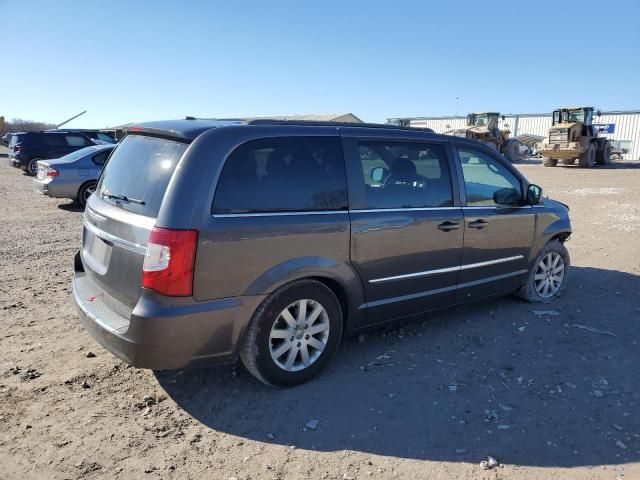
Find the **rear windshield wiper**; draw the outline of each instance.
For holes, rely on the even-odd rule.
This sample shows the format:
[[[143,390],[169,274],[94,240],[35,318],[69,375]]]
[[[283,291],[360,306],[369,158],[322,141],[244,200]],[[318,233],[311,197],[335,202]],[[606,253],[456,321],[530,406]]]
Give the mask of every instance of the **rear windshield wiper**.
[[[125,195],[120,194],[104,193],[103,192],[102,197],[110,198],[111,199],[120,200],[132,203],[140,204],[141,205],[145,205],[145,201],[137,199],[125,196],[127,195]]]

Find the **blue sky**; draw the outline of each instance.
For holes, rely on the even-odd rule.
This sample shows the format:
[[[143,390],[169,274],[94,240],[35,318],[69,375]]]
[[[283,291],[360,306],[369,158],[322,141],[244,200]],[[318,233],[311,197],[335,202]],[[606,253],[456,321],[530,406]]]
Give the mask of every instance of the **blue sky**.
[[[57,123],[85,109],[89,112],[68,126],[97,127],[191,115],[203,117],[341,112],[352,112],[367,121],[378,122],[394,116],[453,115],[459,98],[458,111],[547,112],[558,106],[585,104],[608,110],[640,109],[640,2],[635,0],[583,1],[386,1],[117,1],[58,1],[0,0],[0,14],[5,47],[0,85],[0,115]]]

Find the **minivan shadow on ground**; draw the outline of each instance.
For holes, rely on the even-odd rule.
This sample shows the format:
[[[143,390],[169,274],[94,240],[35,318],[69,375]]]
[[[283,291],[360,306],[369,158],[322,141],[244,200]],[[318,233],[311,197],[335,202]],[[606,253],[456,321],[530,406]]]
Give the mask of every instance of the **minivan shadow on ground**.
[[[317,451],[353,450],[388,456],[441,461],[476,462],[490,454],[511,465],[554,466],[565,467],[635,462],[640,460],[640,376],[637,368],[640,362],[637,334],[640,323],[640,276],[595,268],[573,267],[567,295],[551,304],[528,304],[511,297],[441,311],[390,330],[379,330],[346,340],[331,365],[315,380],[296,388],[279,390],[266,388],[241,368],[205,368],[155,373],[161,385],[178,405],[207,427],[241,437]]]

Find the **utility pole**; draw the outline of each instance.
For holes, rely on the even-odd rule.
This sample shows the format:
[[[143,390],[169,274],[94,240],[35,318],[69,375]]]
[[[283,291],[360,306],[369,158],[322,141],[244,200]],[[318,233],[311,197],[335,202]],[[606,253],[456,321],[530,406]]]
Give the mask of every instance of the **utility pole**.
[[[453,116],[457,117],[458,116],[458,112],[459,98],[457,95],[455,98],[456,106],[455,111],[455,115]]]
[[[87,111],[85,110],[80,113],[75,115],[61,123],[56,126],[56,128],[59,128],[65,124],[66,124],[82,115],[86,113]]]

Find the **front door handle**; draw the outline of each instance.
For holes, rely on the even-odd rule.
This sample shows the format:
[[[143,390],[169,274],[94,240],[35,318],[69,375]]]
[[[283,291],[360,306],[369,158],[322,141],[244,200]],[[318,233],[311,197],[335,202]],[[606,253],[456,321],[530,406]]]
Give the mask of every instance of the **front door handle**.
[[[460,227],[459,223],[449,221],[445,221],[437,226],[438,229],[442,231],[448,231],[453,230],[461,228]]]
[[[488,227],[488,222],[485,221],[481,219],[474,221],[469,223],[468,225],[470,228],[481,229],[486,227],[487,225]]]

